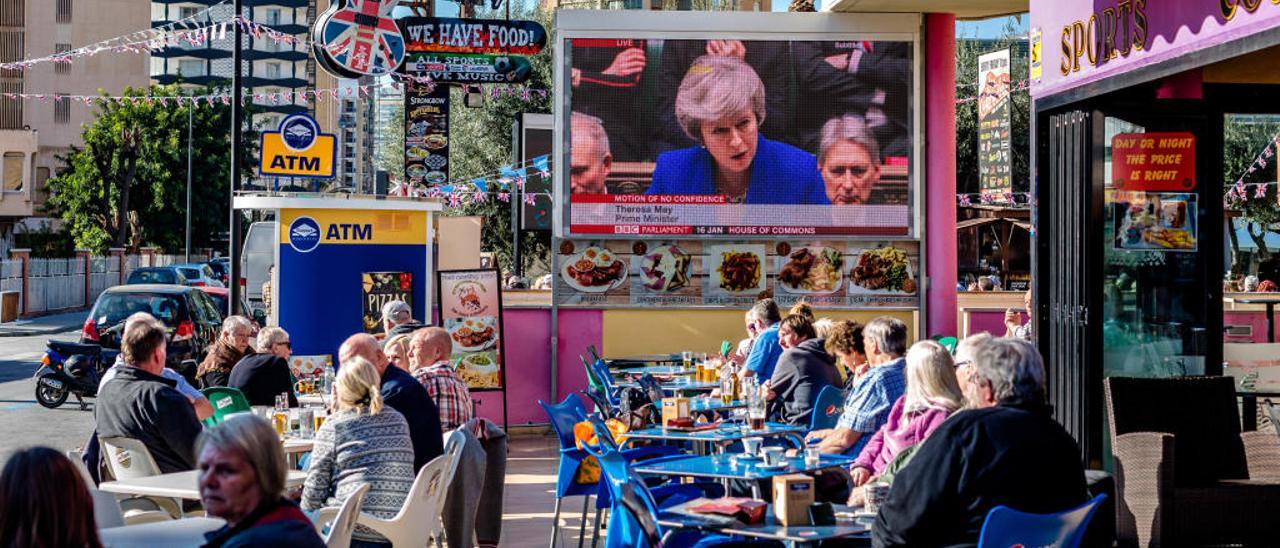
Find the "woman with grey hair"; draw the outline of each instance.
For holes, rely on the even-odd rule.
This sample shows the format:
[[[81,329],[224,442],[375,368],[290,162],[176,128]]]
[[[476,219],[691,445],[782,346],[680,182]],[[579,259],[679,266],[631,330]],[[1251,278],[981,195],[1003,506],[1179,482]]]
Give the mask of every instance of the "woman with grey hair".
[[[765,89],[758,74],[743,60],[735,56],[705,55],[696,59],[680,83],[674,108],[677,121],[685,132],[698,146],[664,152],[658,156],[648,194],[722,195],[731,203],[764,204],[829,204],[814,157],[805,151],[787,144],[765,138],[758,132],[766,113]]]
[[[195,444],[198,457],[198,482],[201,501],[208,515],[226,519],[226,526],[206,534],[209,547],[236,546],[283,546],[324,547],[324,542],[315,531],[315,527],[299,507],[286,496],[287,462],[276,431],[266,420],[251,414],[234,415],[202,433]]]
[[[289,406],[294,408],[298,405],[293,388],[293,380],[288,364],[292,351],[288,333],[281,328],[272,326],[262,329],[257,336],[257,346],[261,352],[244,357],[232,370],[228,380],[228,386],[242,391],[251,406],[274,406],[276,396],[283,394],[287,397]]]
[[[872,192],[879,181],[881,160],[879,146],[874,135],[862,117],[850,115],[830,119],[822,128],[818,160],[827,195],[833,205],[867,204],[870,199]]]
[[[234,315],[226,318],[223,322],[219,338],[198,367],[196,377],[200,382],[202,388],[227,386],[232,368],[244,357],[255,352],[250,344],[254,334],[254,324],[244,316]]]

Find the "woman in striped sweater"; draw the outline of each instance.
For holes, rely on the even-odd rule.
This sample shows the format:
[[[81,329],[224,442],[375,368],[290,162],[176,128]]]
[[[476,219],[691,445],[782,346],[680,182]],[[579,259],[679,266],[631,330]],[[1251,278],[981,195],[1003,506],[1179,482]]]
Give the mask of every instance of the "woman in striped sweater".
[[[343,363],[335,383],[337,411],[329,416],[317,432],[303,495],[302,508],[308,511],[339,506],[361,485],[371,485],[363,504],[363,512],[382,519],[392,519],[400,509],[415,479],[414,453],[407,423],[401,414],[384,405],[379,393],[380,378],[374,366],[362,358],[354,358]],[[365,526],[357,526],[353,536],[352,547],[390,546],[386,539]]]

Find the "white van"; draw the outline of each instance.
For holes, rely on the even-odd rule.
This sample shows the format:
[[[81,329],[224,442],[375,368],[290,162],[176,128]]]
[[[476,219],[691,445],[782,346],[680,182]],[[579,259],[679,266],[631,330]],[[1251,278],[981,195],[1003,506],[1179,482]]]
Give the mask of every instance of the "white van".
[[[245,235],[240,268],[240,272],[246,297],[252,301],[262,301],[262,284],[268,280],[268,270],[275,262],[275,249],[278,239],[278,232],[277,223],[273,221],[253,222]]]

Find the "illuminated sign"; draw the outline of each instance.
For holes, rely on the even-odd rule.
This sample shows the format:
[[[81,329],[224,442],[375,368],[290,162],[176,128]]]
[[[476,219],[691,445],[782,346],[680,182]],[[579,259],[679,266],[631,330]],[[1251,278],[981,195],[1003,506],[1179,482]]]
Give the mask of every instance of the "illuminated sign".
[[[276,131],[263,131],[261,137],[261,156],[260,171],[261,175],[319,178],[331,178],[335,175],[336,157],[336,136],[322,133],[316,120],[307,114],[294,114],[283,119]]]

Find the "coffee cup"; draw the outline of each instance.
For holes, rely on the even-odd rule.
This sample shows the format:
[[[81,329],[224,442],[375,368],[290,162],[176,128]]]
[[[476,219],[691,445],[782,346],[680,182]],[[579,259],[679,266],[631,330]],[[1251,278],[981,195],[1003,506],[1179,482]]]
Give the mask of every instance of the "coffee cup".
[[[864,486],[865,500],[865,505],[864,510],[869,513],[878,513],[880,507],[888,496],[890,489],[890,485],[882,482],[876,482]]]
[[[785,448],[779,447],[769,447],[764,449],[764,464],[771,466],[775,466],[784,462],[785,462]]]
[[[762,438],[755,437],[753,438],[747,438],[743,440],[744,453],[748,455],[759,455],[763,440]]]

